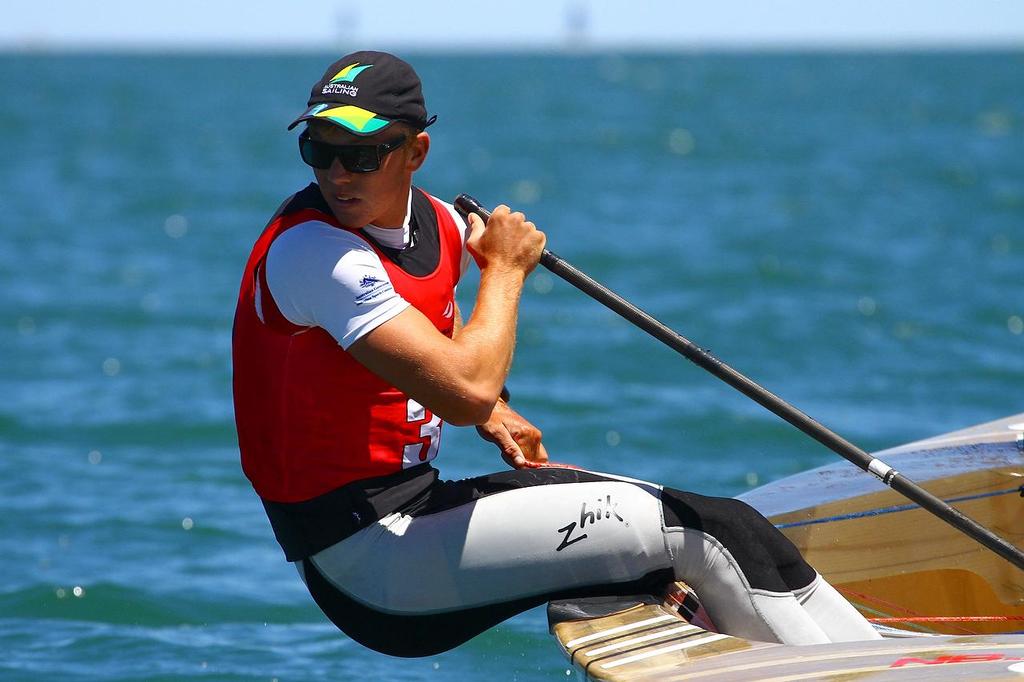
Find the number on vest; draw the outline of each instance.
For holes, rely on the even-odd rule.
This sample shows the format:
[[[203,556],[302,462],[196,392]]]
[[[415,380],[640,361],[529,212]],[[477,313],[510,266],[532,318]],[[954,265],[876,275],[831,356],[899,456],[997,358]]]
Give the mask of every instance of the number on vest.
[[[436,456],[440,442],[441,426],[441,419],[426,409],[416,401],[409,399],[407,403],[407,423],[420,423],[419,432],[420,439],[416,442],[405,445],[403,453],[403,468],[408,468],[431,460]]]

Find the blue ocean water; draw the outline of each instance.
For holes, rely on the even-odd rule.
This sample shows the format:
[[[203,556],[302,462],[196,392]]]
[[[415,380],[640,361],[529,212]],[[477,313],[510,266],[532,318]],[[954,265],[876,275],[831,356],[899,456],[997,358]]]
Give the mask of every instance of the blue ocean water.
[[[7,680],[390,680],[565,679],[567,667],[546,634],[543,610],[529,612],[445,655],[412,661],[384,657],[356,646],[325,622],[280,554],[260,506],[238,467],[230,398],[230,325],[241,267],[252,241],[281,200],[310,180],[286,128],[331,56],[0,55],[0,79],[9,95],[0,102],[0,351],[0,678]],[[876,449],[1024,411],[1024,53],[709,54],[592,56],[424,55],[414,59],[438,123],[419,185],[448,200],[460,192],[523,209],[548,234],[549,248],[859,445]],[[511,386],[516,406],[544,430],[548,449],[559,460],[711,494],[731,494],[832,460],[835,456],[544,271],[529,280]],[[441,470],[449,478],[495,471],[501,461],[472,431],[447,428]],[[462,308],[472,308],[473,277],[459,290]]]

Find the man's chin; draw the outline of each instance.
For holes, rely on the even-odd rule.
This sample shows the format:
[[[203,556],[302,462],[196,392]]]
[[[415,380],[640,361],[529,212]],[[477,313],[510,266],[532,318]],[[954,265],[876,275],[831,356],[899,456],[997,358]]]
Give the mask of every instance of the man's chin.
[[[370,222],[369,218],[364,214],[365,203],[360,199],[340,200],[336,198],[332,198],[327,202],[336,218],[344,227],[351,228],[361,228]]]

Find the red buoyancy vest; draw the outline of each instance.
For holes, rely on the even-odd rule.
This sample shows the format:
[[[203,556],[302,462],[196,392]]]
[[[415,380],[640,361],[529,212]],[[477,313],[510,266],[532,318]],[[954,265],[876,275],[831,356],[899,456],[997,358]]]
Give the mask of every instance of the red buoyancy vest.
[[[266,284],[264,263],[271,244],[282,232],[313,219],[343,229],[325,207],[302,207],[303,202],[292,200],[267,226],[252,249],[243,275],[234,322],[232,348],[235,415],[243,470],[263,500],[299,503],[356,480],[385,475],[434,459],[440,443],[441,420],[359,363],[323,328],[295,326],[279,312]],[[451,338],[454,326],[454,290],[460,275],[462,236],[450,213],[438,200],[426,194],[436,214],[440,255],[435,271],[421,277],[410,275],[358,231],[353,232],[376,250],[397,293],[426,316],[440,332]]]

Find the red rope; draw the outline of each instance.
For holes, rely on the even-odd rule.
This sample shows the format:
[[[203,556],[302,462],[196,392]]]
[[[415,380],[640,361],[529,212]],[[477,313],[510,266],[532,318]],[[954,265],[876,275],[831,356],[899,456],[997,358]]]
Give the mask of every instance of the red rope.
[[[1024,616],[936,616],[934,617],[904,617],[868,618],[869,622],[878,623],[903,622],[967,622],[971,621],[976,622],[993,622],[1020,621],[1024,620]]]
[[[842,593],[862,600],[869,603],[874,603],[878,605],[883,606],[895,611],[900,611],[917,616],[922,615],[912,610],[894,603],[891,603],[879,598],[856,592],[847,588],[841,587],[835,588]]]
[[[837,590],[845,595],[859,599],[868,604],[873,603],[880,606],[888,608],[891,612],[903,612],[912,615],[904,618],[895,618],[893,622],[930,622],[927,620],[918,620],[930,618],[907,608],[887,601],[879,598],[856,592],[847,588],[837,587]],[[968,628],[961,626],[956,626],[956,629],[965,634],[979,634]],[[886,622],[881,620],[869,619],[869,621],[878,622]]]
[[[916,615],[904,617],[867,617],[868,622],[883,624],[888,623],[947,623],[970,622],[999,622],[1024,621],[1024,615],[970,616],[925,616]],[[844,588],[837,588],[842,592],[870,603],[873,602],[897,611],[903,611],[907,613],[915,613],[910,609],[887,602],[881,599],[852,591]],[[958,628],[972,634],[976,633],[964,628]]]

